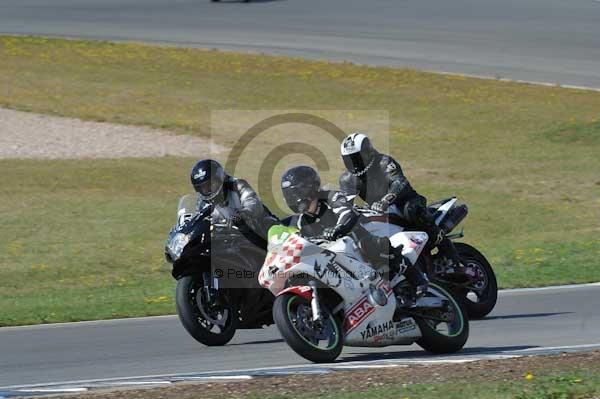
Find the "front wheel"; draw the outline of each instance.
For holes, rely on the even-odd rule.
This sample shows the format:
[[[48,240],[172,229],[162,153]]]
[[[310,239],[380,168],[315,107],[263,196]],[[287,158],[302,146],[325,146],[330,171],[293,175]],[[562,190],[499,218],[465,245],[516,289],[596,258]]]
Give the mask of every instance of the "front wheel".
[[[323,314],[323,321],[315,323],[312,318],[312,312],[310,302],[306,299],[297,295],[289,294],[283,294],[275,299],[273,307],[273,318],[283,338],[292,349],[301,356],[310,361],[317,363],[333,362],[339,355],[343,347],[343,338],[341,332],[340,324],[330,311],[323,306],[321,310]]]
[[[464,309],[460,301],[455,298],[449,291],[437,284],[430,283],[426,296],[436,297],[444,299],[449,303],[445,309],[431,309],[423,311],[423,317],[415,317],[415,320],[419,326],[422,336],[416,343],[427,351],[437,354],[447,354],[456,352],[462,349],[468,339],[469,333],[469,323]]]
[[[471,287],[464,288],[459,291],[459,295],[461,298],[468,314],[471,319],[481,319],[490,313],[496,305],[498,292],[497,282],[494,271],[485,257],[476,248],[464,243],[456,243],[454,244],[464,266],[476,272],[478,277]]]
[[[176,294],[176,305],[177,313],[182,324],[189,334],[202,344],[209,346],[221,346],[227,344],[233,337],[239,324],[239,313],[236,306],[230,303],[227,298],[222,292],[216,291],[208,293],[204,287],[202,276],[197,275],[183,277],[177,281]]]

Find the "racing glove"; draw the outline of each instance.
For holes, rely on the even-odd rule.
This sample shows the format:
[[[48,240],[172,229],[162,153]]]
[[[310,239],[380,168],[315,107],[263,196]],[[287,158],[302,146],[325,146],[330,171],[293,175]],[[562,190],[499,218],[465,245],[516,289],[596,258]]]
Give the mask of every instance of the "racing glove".
[[[230,221],[233,226],[239,226],[243,221],[243,219],[239,211],[240,210],[235,209],[237,210],[233,210],[230,217]]]
[[[395,194],[389,193],[388,193],[380,200],[375,202],[371,205],[371,209],[374,211],[379,212],[385,212],[389,207],[391,205],[395,202],[396,196]]]
[[[323,235],[322,233],[323,238],[329,241],[333,241],[338,239],[341,236],[339,228],[336,226],[334,227],[330,227],[323,230]]]

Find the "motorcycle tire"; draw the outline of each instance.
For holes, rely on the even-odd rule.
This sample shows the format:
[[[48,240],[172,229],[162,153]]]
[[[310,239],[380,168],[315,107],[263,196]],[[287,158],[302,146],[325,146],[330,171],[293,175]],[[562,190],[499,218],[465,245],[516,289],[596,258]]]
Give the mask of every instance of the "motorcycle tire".
[[[176,294],[176,305],[177,313],[182,324],[188,333],[199,342],[207,346],[222,346],[228,343],[234,336],[240,322],[237,309],[234,305],[228,304],[228,318],[226,328],[222,329],[220,333],[215,333],[208,329],[200,320],[206,321],[199,310],[196,298],[196,290],[203,286],[202,277],[198,275],[191,275],[183,277],[177,281]]]
[[[442,294],[458,312],[457,316],[459,317],[458,321],[457,331],[449,335],[441,333],[431,326],[427,320],[416,316],[415,320],[419,326],[422,335],[417,344],[429,352],[437,354],[448,354],[456,352],[462,349],[468,339],[469,333],[469,323],[467,315],[462,302],[455,297],[450,291],[437,284],[430,283],[429,288],[429,293],[437,292]]]
[[[327,320],[331,322],[330,326],[333,328],[333,333],[335,337],[334,343],[329,345],[325,348],[320,348],[303,336],[292,320],[293,306],[303,305],[310,308],[310,301],[297,295],[289,294],[283,294],[275,299],[273,307],[273,318],[282,336],[286,342],[297,354],[310,361],[317,363],[325,363],[332,362],[338,357],[342,350],[343,346],[343,337],[340,323],[327,309],[323,308],[322,312],[327,315]]]
[[[478,301],[476,302],[468,298],[469,291],[462,290],[458,293],[470,319],[481,319],[488,315],[494,308],[497,302],[498,290],[497,282],[495,274],[490,264],[487,260],[484,255],[480,253],[477,249],[465,243],[454,243],[456,249],[463,263],[468,264],[469,261],[474,262],[479,266],[481,271],[486,274],[487,284],[481,295],[477,295]]]

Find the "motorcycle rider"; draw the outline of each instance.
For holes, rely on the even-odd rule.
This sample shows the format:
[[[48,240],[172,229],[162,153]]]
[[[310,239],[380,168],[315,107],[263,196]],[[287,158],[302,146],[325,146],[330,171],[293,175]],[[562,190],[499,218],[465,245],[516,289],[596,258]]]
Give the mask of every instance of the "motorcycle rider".
[[[380,237],[373,235],[364,228],[361,223],[362,216],[357,212],[342,192],[338,191],[321,189],[321,181],[318,172],[309,166],[297,166],[289,169],[282,175],[281,186],[284,198],[289,208],[296,214],[289,223],[296,225],[302,235],[310,237],[322,237],[331,241],[347,235],[353,238],[368,261],[377,267],[384,263],[389,263],[391,271],[405,270],[404,274],[413,287],[412,302],[426,291],[428,280],[409,260],[402,255],[401,250],[392,247],[387,237]]]
[[[347,136],[341,144],[341,154],[347,170],[339,177],[340,190],[349,196],[357,195],[367,203],[373,211],[384,212],[394,204],[402,220],[414,228],[424,230],[429,236],[428,246],[432,248],[436,246],[443,247],[456,263],[460,262],[458,255],[451,241],[445,237],[445,232],[436,225],[433,215],[427,211],[427,199],[415,191],[404,174],[399,163],[389,155],[382,154],[375,149],[367,135],[360,133],[354,133]]]
[[[246,180],[236,178],[226,174],[224,169],[219,162],[207,158],[196,163],[191,172],[191,182],[201,201],[213,208],[212,213],[213,219],[224,219],[229,221],[234,225],[238,226],[244,223],[256,234],[266,241],[268,229],[279,221],[260,200],[255,192]]]

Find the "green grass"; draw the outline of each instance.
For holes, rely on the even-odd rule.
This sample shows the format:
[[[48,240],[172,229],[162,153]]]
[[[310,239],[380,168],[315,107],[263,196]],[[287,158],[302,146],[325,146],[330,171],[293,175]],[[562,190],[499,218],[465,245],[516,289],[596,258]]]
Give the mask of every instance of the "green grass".
[[[4,227],[0,232],[0,310],[0,323],[5,325],[103,318],[173,313],[173,283],[162,255],[164,240],[175,218],[177,195],[184,190],[185,175],[191,160],[167,159],[160,160],[80,161],[58,161],[41,163],[34,161],[0,161],[0,169],[12,172],[0,178],[3,190],[0,205],[0,218]]]
[[[163,127],[182,133],[208,137],[211,109],[330,109],[389,110],[392,152],[402,163],[415,188],[432,200],[454,194],[471,207],[465,226],[466,240],[481,249],[495,266],[502,288],[600,281],[600,121],[600,93],[390,69],[201,50],[100,42],[0,36],[0,105],[16,109],[95,120]],[[0,325],[6,325],[169,313],[173,311],[173,282],[162,259],[162,243],[173,221],[177,197],[189,191],[187,184],[192,159],[164,158],[159,159],[60,161],[0,160]],[[224,130],[211,135],[219,143],[231,147],[234,139]],[[337,169],[325,174],[326,181],[334,182]],[[380,131],[373,131],[376,140],[383,140]]]
[[[479,381],[468,383],[461,381],[447,383],[391,384],[387,384],[380,388],[373,388],[360,392],[339,392],[339,386],[326,393],[312,393],[308,395],[297,394],[277,395],[249,395],[248,398],[280,399],[287,398],[305,399],[309,398],[348,399],[376,398],[381,399],[408,399],[412,398],[427,399],[462,399],[467,398],[490,399],[565,399],[596,398],[600,392],[600,378],[597,373],[582,371],[578,373],[573,372],[537,378],[530,381],[514,382],[483,382]]]

